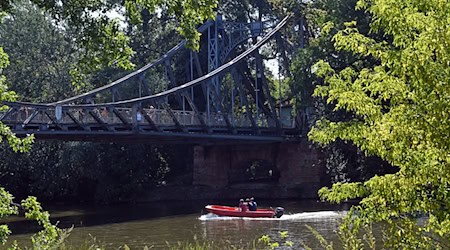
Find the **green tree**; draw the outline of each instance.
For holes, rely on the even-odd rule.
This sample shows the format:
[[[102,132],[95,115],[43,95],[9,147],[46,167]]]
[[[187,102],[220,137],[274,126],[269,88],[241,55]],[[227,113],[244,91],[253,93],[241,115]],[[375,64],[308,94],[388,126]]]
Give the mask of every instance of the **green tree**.
[[[12,132],[10,128],[1,123],[0,124],[0,142],[5,141],[16,151],[20,151],[22,152],[28,149],[33,140],[32,135],[22,140],[16,137]],[[12,101],[16,99],[16,95],[13,91],[9,91],[7,85],[5,81],[6,79],[4,75],[0,75],[0,102],[7,101]],[[9,57],[4,51],[2,47],[0,47],[0,74],[4,68],[8,66],[9,62]],[[0,106],[0,110],[4,110],[7,108],[4,106]],[[4,17],[0,11],[0,18]]]
[[[67,1],[45,0],[30,0],[41,9],[45,10],[54,25],[71,33],[71,39],[72,47],[78,52],[76,63],[72,64],[70,72],[72,77],[72,81],[79,90],[83,91],[88,88],[86,75],[100,70],[106,67],[118,68],[128,70],[135,66],[131,61],[134,52],[129,45],[130,39],[124,32],[124,24],[133,27],[141,24],[141,19],[145,19],[144,13],[149,13],[157,15],[161,12],[166,12],[171,18],[175,17],[177,21],[177,31],[188,40],[188,45],[193,48],[197,48],[200,35],[196,30],[196,26],[208,18],[212,18],[217,4],[217,0],[184,0],[156,1],[150,0],[128,1],[110,0],[106,1],[90,0]],[[4,1],[0,6],[0,11],[13,12],[16,6],[21,1]],[[131,21],[126,24],[116,16],[127,16]]]
[[[10,89],[17,93],[20,101],[41,102],[52,102],[68,96],[73,95],[71,80],[69,72],[72,64],[76,62],[75,58],[77,54],[70,44],[70,37],[61,32],[63,31],[52,24],[51,20],[39,9],[34,4],[24,1],[14,5],[16,6],[0,26],[0,43],[6,52],[12,60],[8,66],[4,71]]]
[[[370,58],[361,58],[347,51],[338,50],[334,47],[332,38],[340,30],[345,28],[345,23],[353,20],[357,21],[356,27],[362,34],[372,37],[379,37],[379,33],[369,33],[369,17],[361,10],[355,10],[357,0],[344,0],[340,1],[326,0],[314,0],[304,7],[303,11],[305,15],[308,28],[307,42],[308,46],[297,50],[291,64],[292,77],[288,79],[293,98],[297,109],[307,115],[311,125],[320,117],[324,117],[332,121],[347,121],[353,119],[354,114],[343,110],[334,110],[334,105],[323,99],[312,96],[315,85],[321,83],[322,79],[318,78],[311,69],[314,69],[313,65],[320,59],[326,61],[335,69],[340,70],[356,62],[366,65],[372,65],[375,61]],[[377,174],[394,173],[397,169],[376,156],[366,157],[362,151],[350,143],[339,139],[319,148],[325,155],[324,163],[332,183],[340,181],[365,181]]]
[[[330,189],[321,189],[319,193],[321,197],[331,202],[340,202],[348,199],[361,198],[359,205],[352,208],[341,227],[345,247],[353,249],[362,247],[362,239],[357,238],[357,233],[370,223],[380,223],[386,231],[384,242],[386,247],[400,249],[449,249],[448,240],[450,236],[450,134],[449,103],[450,55],[450,2],[435,0],[426,1],[359,0],[356,8],[365,10],[372,18],[370,27],[374,33],[378,32],[383,33],[388,40],[379,40],[363,35],[355,26],[355,22],[349,22],[344,30],[338,32],[333,38],[336,48],[357,55],[362,59],[370,58],[377,62],[370,66],[365,66],[357,61],[342,69],[334,69],[326,61],[321,61],[316,65],[317,69],[316,73],[325,80],[325,84],[316,88],[315,95],[325,98],[327,102],[335,104],[335,110],[345,110],[355,115],[352,120],[337,122],[324,119],[318,121],[308,136],[313,140],[324,145],[339,139],[352,142],[369,155],[377,155],[400,169],[397,173],[374,177],[365,182],[336,184]],[[414,213],[426,216],[424,220],[420,222],[413,218]]]
[[[189,150],[147,145],[125,145],[106,143],[40,141],[35,143],[29,152],[18,154],[11,150],[5,145],[0,145],[0,184],[19,198],[24,198],[30,195],[37,195],[41,201],[57,200],[61,201],[74,200],[89,202],[111,202],[138,198],[145,191],[163,182],[172,182],[167,179],[170,165],[170,175],[184,175]],[[71,31],[56,28],[49,17],[34,5],[25,1],[16,3],[10,14],[3,24],[0,24],[0,42],[11,57],[11,63],[4,72],[8,77],[8,83],[15,91],[21,100],[36,102],[57,100],[72,93],[69,74],[70,64],[76,60],[77,54],[70,44]],[[136,53],[132,59],[135,64],[142,66],[168,50],[172,44],[162,41],[171,41],[175,43],[182,39],[174,31],[174,24],[167,15],[161,12],[161,16],[150,15],[148,19],[143,19],[140,27],[127,30],[127,34],[131,39],[131,46]],[[107,66],[104,70],[91,74],[92,86],[100,86],[111,79],[116,79],[125,72]],[[161,88],[156,80],[151,82],[151,88]],[[164,22],[173,24],[164,26]]]
[[[73,28],[75,28],[76,41],[86,53],[88,60],[86,60],[87,66],[106,65],[116,65],[122,68],[127,68],[131,66],[129,59],[132,54],[132,50],[128,47],[128,39],[122,31],[120,27],[120,23],[111,14],[115,13],[124,14],[132,20],[132,24],[140,24],[142,19],[142,11],[146,9],[151,13],[156,13],[160,11],[164,11],[177,18],[178,24],[178,30],[180,34],[188,39],[190,46],[196,48],[200,35],[196,30],[196,26],[208,18],[212,18],[217,4],[217,0],[168,0],[164,1],[160,0],[127,0],[123,1],[113,0],[104,1],[92,0],[83,0],[64,2],[53,0],[31,0],[41,8],[46,10],[58,22]]]
[[[111,12],[120,11],[125,7],[128,15],[134,21],[139,20],[138,11],[142,8],[146,8],[153,12],[165,9],[172,15],[178,17],[179,23],[179,32],[188,39],[191,46],[195,48],[200,36],[194,27],[213,15],[216,4],[216,0],[182,0],[160,1],[147,0],[135,1],[107,1],[85,0],[76,1],[32,0],[40,8],[47,11],[53,22],[57,27],[71,31],[73,35],[74,48],[79,52],[77,64],[71,69],[72,81],[79,82],[83,79],[83,74],[97,71],[104,66],[130,69],[134,65],[129,61],[133,53],[128,44],[129,38],[123,33],[118,20],[110,17]],[[33,245],[38,249],[44,249],[55,248],[61,243],[64,233],[49,223],[49,215],[42,211],[40,204],[36,202],[35,197],[30,197],[21,204],[27,210],[25,217],[36,220],[45,228],[32,239]],[[17,138],[8,127],[0,123],[0,142],[6,140],[13,150],[23,152],[29,149],[33,139],[33,135],[23,139]],[[11,205],[14,197],[0,187],[0,219],[17,213],[16,207]],[[0,75],[0,101],[13,101],[16,97],[15,93],[8,90],[4,76]],[[0,18],[3,19],[7,15],[3,12],[12,13],[14,6],[12,0],[0,2]],[[10,232],[6,225],[0,225],[0,244],[4,245]],[[0,73],[9,63],[8,56],[0,46]],[[12,248],[19,249],[15,243]]]

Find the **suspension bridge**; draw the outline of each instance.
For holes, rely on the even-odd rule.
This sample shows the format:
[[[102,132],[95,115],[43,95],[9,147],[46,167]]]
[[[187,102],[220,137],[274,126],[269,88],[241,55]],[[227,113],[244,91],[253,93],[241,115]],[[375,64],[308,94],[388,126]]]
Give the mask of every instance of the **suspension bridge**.
[[[9,126],[19,136],[34,134],[37,139],[168,143],[192,143],[197,144],[220,143],[242,143],[295,141],[303,136],[302,124],[293,116],[284,117],[270,90],[268,80],[264,73],[265,69],[260,49],[288,24],[289,16],[276,23],[272,21],[246,23],[228,22],[218,17],[203,24],[197,30],[207,37],[206,47],[200,49],[207,52],[207,62],[202,61],[198,53],[185,47],[185,40],[179,43],[158,59],[106,85],[79,95],[52,103],[4,102],[10,108],[1,114],[0,121]],[[162,90],[155,89],[155,83],[165,83],[166,88]],[[174,71],[181,68],[185,69],[183,75]]]
[[[277,198],[311,198],[317,196],[317,191],[321,184],[324,168],[319,163],[320,154],[305,141],[307,112],[291,116],[291,112],[282,109],[280,102],[275,101],[277,94],[271,91],[262,53],[266,46],[279,46],[280,32],[285,27],[291,17],[287,17],[278,22],[272,20],[247,23],[228,22],[219,18],[206,22],[197,29],[203,34],[199,53],[188,49],[183,40],[156,60],[108,84],[76,96],[50,103],[4,102],[10,109],[0,114],[0,121],[8,126],[19,136],[34,134],[37,140],[47,140],[168,144],[193,144],[193,185],[227,189],[231,183],[242,181],[250,165],[261,164],[278,173],[276,188],[260,192],[276,193]],[[261,170],[261,174],[265,174],[273,180],[272,174]],[[263,198],[265,193],[258,193]],[[301,27],[297,32],[302,33]]]

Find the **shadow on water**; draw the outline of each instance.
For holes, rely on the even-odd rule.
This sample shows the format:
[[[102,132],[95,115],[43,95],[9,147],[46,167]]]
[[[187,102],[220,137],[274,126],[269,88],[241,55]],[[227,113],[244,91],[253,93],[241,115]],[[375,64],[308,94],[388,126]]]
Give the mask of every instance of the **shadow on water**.
[[[149,220],[164,217],[200,213],[203,206],[200,205],[199,202],[156,202],[154,203],[122,204],[117,204],[105,206],[80,206],[54,205],[44,206],[44,209],[50,212],[52,223],[57,223],[59,228],[82,227],[98,226],[105,224],[128,222],[138,220]],[[27,220],[22,217],[13,217],[6,222],[14,234],[24,234],[33,233],[41,229],[36,223]]]

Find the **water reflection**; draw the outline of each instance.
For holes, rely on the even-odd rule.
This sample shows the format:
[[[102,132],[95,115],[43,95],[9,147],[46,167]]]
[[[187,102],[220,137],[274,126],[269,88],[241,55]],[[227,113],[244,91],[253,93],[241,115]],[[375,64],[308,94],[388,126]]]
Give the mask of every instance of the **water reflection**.
[[[249,241],[256,240],[263,235],[268,235],[272,239],[279,242],[284,242],[287,240],[294,242],[294,249],[301,249],[301,241],[312,247],[318,247],[317,241],[312,233],[307,229],[306,224],[311,226],[330,240],[336,240],[334,233],[338,225],[338,221],[346,212],[326,211],[320,212],[306,212],[284,215],[280,218],[244,218],[220,217],[212,214],[204,215],[199,218],[203,226],[203,238],[207,240],[212,240],[216,241],[226,239],[232,242],[239,242],[243,237]],[[281,239],[279,232],[287,231],[289,235],[287,239]]]
[[[285,207],[287,213],[280,218],[241,218],[219,217],[210,214],[201,216],[200,210],[209,202],[168,203],[129,205],[125,205],[110,207],[77,209],[66,207],[51,211],[53,216],[59,216],[53,219],[60,221],[60,226],[65,227],[75,226],[69,240],[70,244],[76,247],[81,245],[89,239],[91,235],[101,242],[109,249],[115,249],[122,245],[126,244],[133,249],[141,249],[145,246],[153,246],[155,250],[167,248],[167,242],[172,245],[180,241],[193,241],[194,237],[203,240],[219,242],[220,241],[229,241],[235,245],[252,242],[263,235],[268,235],[277,242],[282,240],[279,235],[279,231],[288,231],[289,236],[287,240],[293,241],[295,245],[293,249],[300,249],[300,242],[305,242],[314,249],[319,247],[318,243],[313,234],[304,226],[307,224],[313,227],[328,239],[336,239],[334,232],[337,228],[339,219],[345,214],[329,210],[338,208],[311,201],[296,201],[272,202],[266,201],[267,205],[276,204]],[[13,238],[22,241],[29,237],[29,222],[12,222],[15,226]],[[75,211],[74,215],[67,211]],[[264,205],[264,201],[259,202]]]

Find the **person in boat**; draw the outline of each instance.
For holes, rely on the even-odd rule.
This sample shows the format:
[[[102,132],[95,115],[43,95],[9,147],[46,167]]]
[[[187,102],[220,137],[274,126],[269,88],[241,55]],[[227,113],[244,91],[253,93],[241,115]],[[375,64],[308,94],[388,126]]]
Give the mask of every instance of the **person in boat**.
[[[250,206],[250,198],[246,198],[244,203],[246,204],[249,211],[251,211]]]
[[[241,212],[246,212],[248,210],[248,206],[247,205],[244,201],[244,199],[240,199],[239,206]]]
[[[257,209],[257,203],[255,202],[253,197],[251,197],[249,201],[248,206],[250,211],[256,211]]]

